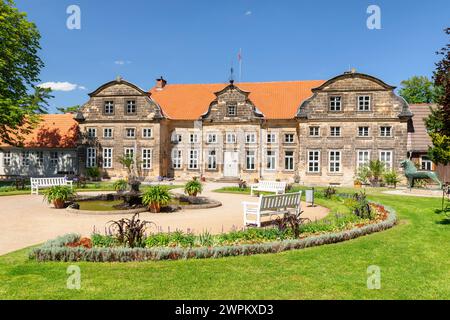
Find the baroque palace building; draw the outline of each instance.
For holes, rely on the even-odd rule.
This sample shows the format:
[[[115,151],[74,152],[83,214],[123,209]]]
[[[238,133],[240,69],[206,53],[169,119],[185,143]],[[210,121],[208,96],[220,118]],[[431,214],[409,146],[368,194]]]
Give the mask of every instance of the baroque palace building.
[[[132,156],[138,165],[140,174],[152,180],[159,176],[185,179],[196,176],[216,180],[233,180],[276,179],[301,182],[308,185],[321,184],[352,185],[357,168],[375,159],[379,159],[390,169],[400,170],[400,162],[407,157],[407,122],[413,115],[405,101],[394,93],[395,88],[374,77],[354,72],[348,72],[326,81],[300,81],[215,84],[169,84],[161,77],[153,88],[147,92],[128,82],[119,78],[102,86],[90,94],[90,99],[76,116],[82,136],[78,149],[78,162],[81,173],[88,167],[98,166],[111,178],[125,177],[127,171],[118,159],[124,155]]]
[[[88,167],[99,167],[104,176],[114,179],[126,177],[127,171],[119,159],[125,155],[134,158],[140,176],[153,181],[160,176],[184,179],[201,176],[211,180],[232,180],[242,179],[252,183],[256,179],[294,181],[309,185],[352,185],[357,168],[379,158],[389,169],[401,170],[399,162],[408,157],[408,125],[413,115],[408,104],[393,92],[395,88],[374,77],[351,71],[328,80],[244,83],[210,84],[170,84],[161,77],[148,92],[120,78],[103,85],[89,95],[89,99],[76,115],[45,115],[40,125],[27,137],[22,147],[0,146],[0,177],[23,176],[44,176],[85,174]]]

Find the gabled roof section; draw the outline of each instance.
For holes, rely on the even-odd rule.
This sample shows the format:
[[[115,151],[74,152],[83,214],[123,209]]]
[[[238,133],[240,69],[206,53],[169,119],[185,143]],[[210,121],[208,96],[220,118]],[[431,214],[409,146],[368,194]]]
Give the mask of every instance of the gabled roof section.
[[[312,95],[312,88],[319,86],[326,81],[321,80],[313,80],[309,81],[298,81],[239,83],[233,84],[241,90],[248,93],[248,98],[261,113],[264,114],[265,119],[291,119],[295,117],[297,109],[301,102]],[[153,100],[158,103],[167,117],[174,120],[196,120],[206,113],[211,103],[217,98],[216,93],[220,92],[229,86],[223,82],[214,84],[167,84],[162,90],[155,87],[150,90]]]
[[[321,85],[317,87],[312,89],[313,92],[320,91],[322,90],[334,82],[345,79],[350,78],[360,78],[369,80],[379,84],[381,86],[387,90],[393,90],[397,87],[391,86],[379,79],[370,75],[354,72],[346,72],[342,74],[332,78],[328,80]]]
[[[106,83],[101,86],[94,91],[88,94],[90,97],[98,95],[100,92],[111,86],[116,85],[123,84],[128,86],[134,89],[143,95],[149,95],[149,93],[145,91],[136,85],[127,81],[122,79],[123,78],[118,77],[118,78],[112,81]]]

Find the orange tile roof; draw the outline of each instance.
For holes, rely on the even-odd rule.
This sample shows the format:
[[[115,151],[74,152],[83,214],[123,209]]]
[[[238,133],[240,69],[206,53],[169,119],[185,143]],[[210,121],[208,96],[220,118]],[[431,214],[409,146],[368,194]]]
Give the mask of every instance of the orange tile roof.
[[[254,104],[264,115],[266,119],[287,119],[294,118],[298,108],[303,101],[312,95],[311,89],[319,86],[326,81],[321,80],[314,80],[310,81],[261,82],[249,83],[240,83],[234,84],[244,91],[250,92],[249,98]],[[215,93],[225,88],[228,84],[167,84],[161,91],[154,88],[150,89],[151,96],[161,107],[165,115],[170,119],[183,120],[192,120],[199,119],[201,115],[207,112],[209,105],[216,97]]]
[[[28,134],[24,136],[23,145],[24,147],[45,148],[71,148],[75,147],[77,142],[78,124],[74,119],[74,114],[46,114],[41,116],[41,120],[33,130]],[[4,147],[8,145],[1,145]]]

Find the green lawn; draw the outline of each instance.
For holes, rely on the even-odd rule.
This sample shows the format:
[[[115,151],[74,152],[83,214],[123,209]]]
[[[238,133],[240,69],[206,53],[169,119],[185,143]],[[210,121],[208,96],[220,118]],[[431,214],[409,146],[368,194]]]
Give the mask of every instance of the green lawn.
[[[0,298],[19,299],[287,299],[450,299],[450,220],[433,212],[440,207],[440,199],[384,195],[375,190],[370,193],[371,199],[394,208],[400,219],[399,225],[389,230],[342,243],[277,254],[204,260],[168,261],[141,263],[76,263],[81,269],[82,282],[80,291],[66,289],[66,269],[69,263],[38,263],[27,260],[28,248],[0,257]],[[367,290],[367,268],[370,264],[381,267],[381,290]]]

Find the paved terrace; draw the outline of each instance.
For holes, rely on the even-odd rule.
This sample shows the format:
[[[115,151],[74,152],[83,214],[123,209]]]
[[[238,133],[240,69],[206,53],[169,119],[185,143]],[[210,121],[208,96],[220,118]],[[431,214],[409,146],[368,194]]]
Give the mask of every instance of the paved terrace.
[[[56,210],[43,201],[43,195],[22,195],[18,196],[0,196],[0,255],[29,246],[35,245],[64,234],[73,232],[88,236],[92,233],[94,227],[103,234],[107,221],[120,219],[124,215],[87,215],[70,213],[65,210]],[[242,201],[256,201],[258,198],[247,195],[216,193],[211,191],[231,184],[215,183],[205,183],[202,195],[222,202],[222,206],[217,208],[196,210],[185,210],[174,213],[164,213],[154,214],[147,212],[140,214],[141,219],[152,221],[162,227],[163,231],[180,229],[185,231],[189,229],[195,232],[206,230],[212,233],[219,233],[223,231],[228,231],[234,227],[243,228],[243,214]],[[325,217],[328,213],[328,209],[319,206],[312,208],[302,203],[303,217],[313,220]],[[174,189],[175,193],[180,189]]]

